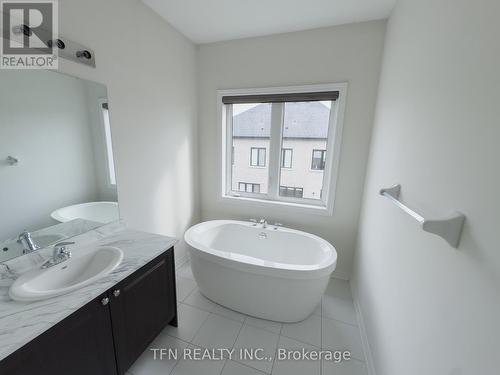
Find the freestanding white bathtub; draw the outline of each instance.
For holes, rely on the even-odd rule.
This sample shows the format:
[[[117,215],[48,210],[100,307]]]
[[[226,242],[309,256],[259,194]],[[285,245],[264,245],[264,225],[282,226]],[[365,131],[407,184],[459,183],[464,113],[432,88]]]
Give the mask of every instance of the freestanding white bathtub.
[[[77,219],[82,219],[104,224],[119,220],[119,216],[118,203],[116,202],[98,201],[100,202],[90,202],[63,207],[56,210],[51,213],[52,218],[60,222],[65,222]]]
[[[190,248],[191,264],[193,273],[200,290],[207,298],[236,311],[261,318],[283,322],[296,322],[304,319],[312,313],[319,303],[328,283],[331,274],[336,267],[337,253],[333,246],[322,238],[301,231],[280,227],[268,226],[265,230],[261,225],[242,221],[216,220],[200,223],[187,230],[184,237]]]

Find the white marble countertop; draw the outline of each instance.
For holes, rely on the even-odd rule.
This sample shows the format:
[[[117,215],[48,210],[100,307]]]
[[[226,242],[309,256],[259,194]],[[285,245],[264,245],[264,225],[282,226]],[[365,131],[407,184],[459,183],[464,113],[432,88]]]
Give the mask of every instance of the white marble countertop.
[[[70,250],[76,254],[79,250],[84,251],[94,246],[105,245],[118,247],[123,251],[124,255],[122,262],[113,272],[95,282],[84,287],[64,295],[36,302],[16,302],[9,298],[8,291],[10,286],[19,275],[48,258],[52,250],[48,248],[12,260],[7,263],[12,272],[8,272],[5,266],[0,265],[0,361],[89,302],[174,245],[177,241],[173,238],[127,229],[122,223],[113,223],[72,238],[76,243]]]

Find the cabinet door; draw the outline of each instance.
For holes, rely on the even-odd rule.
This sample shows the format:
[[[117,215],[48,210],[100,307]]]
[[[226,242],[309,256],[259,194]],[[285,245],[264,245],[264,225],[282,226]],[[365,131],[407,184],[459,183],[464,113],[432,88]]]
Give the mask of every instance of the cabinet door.
[[[110,317],[109,304],[102,304],[103,295],[92,301],[15,352],[0,362],[0,375],[60,375],[66,374],[77,375],[111,375],[116,374],[116,368]]]
[[[127,370],[168,323],[176,323],[175,279],[174,273],[173,247],[143,267],[118,284],[115,288],[109,291],[113,332],[118,371],[119,374],[124,374]]]

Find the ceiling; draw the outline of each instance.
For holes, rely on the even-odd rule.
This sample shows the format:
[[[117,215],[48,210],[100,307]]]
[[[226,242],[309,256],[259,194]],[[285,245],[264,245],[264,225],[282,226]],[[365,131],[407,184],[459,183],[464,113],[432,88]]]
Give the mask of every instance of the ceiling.
[[[396,0],[141,0],[192,41],[199,44],[257,36],[311,29],[328,26],[388,18]]]

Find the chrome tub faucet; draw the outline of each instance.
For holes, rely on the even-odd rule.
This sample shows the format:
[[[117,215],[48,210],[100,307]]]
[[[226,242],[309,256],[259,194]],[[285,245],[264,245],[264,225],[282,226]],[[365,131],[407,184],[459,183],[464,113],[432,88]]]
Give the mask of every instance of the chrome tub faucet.
[[[23,246],[23,254],[25,254],[33,252],[41,248],[36,244],[31,236],[31,233],[26,230],[24,230],[18,237],[18,243],[21,243]]]
[[[53,254],[51,258],[44,263],[42,264],[41,268],[44,269],[49,268],[65,261],[69,259],[72,255],[70,251],[65,248],[69,245],[75,244],[75,242],[62,242],[54,245]]]

